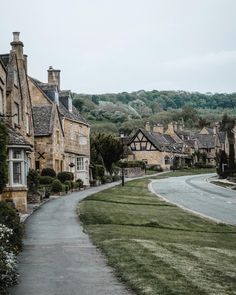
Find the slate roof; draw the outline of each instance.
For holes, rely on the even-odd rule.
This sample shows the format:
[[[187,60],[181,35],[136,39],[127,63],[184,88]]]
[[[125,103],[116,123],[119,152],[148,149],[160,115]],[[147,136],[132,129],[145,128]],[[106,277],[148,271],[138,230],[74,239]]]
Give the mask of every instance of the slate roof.
[[[20,146],[32,147],[32,145],[19,133],[14,129],[11,127],[7,126],[8,132],[8,145],[11,146],[13,145]]]
[[[52,134],[53,124],[52,125],[53,106],[51,105],[41,105],[39,106],[33,106],[33,112],[34,128],[34,132],[35,136],[47,136],[51,134]]]
[[[59,108],[60,114],[64,117],[73,121],[81,122],[87,125],[88,125],[88,123],[79,112],[73,105],[72,108],[72,112],[69,112],[65,106],[60,102],[59,104]]]
[[[157,132],[150,132],[145,129],[139,129],[135,135],[130,141],[128,144],[129,145],[130,145],[132,141],[136,136],[136,135],[140,130],[144,135],[157,149],[157,150],[162,151],[177,153],[181,153],[182,151],[182,144],[177,144],[170,136],[166,134],[162,134]]]
[[[215,136],[211,134],[196,134],[197,141],[198,143],[198,147],[202,149],[203,148],[215,148]]]
[[[87,121],[86,120],[74,106],[72,106],[72,112],[68,112],[70,111],[66,108],[64,101],[70,96],[71,92],[70,90],[63,90],[59,92],[59,111],[61,116],[73,121],[84,123],[84,124],[89,125]],[[47,83],[44,83],[36,79],[31,77],[32,81],[36,84],[36,86],[40,88],[41,90],[50,101],[54,101],[54,97],[55,85],[51,85]]]

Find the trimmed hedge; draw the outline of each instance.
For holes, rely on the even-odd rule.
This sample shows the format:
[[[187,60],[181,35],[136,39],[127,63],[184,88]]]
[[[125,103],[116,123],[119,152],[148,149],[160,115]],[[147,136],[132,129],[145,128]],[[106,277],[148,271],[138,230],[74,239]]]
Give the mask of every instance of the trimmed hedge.
[[[58,179],[63,183],[66,181],[72,181],[74,180],[74,176],[72,172],[62,171],[64,172],[59,172],[57,176]]]
[[[56,173],[54,169],[50,168],[43,168],[41,172],[41,176],[49,176],[55,178],[56,177]]]
[[[42,185],[48,185],[52,184],[52,183],[55,179],[55,178],[48,176],[39,176],[38,179],[39,179],[39,183]]]
[[[63,191],[63,184],[59,181],[61,180],[56,179],[54,180],[53,181],[51,187],[51,191],[55,193],[59,193],[59,192]]]

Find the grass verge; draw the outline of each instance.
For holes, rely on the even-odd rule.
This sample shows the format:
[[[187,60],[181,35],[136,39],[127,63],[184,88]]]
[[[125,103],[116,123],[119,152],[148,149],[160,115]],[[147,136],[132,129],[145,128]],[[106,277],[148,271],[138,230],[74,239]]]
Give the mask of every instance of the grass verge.
[[[105,254],[109,263],[115,270],[118,276],[138,294],[147,294],[151,295],[162,294],[189,294],[193,295],[208,294],[236,294],[236,227],[223,224],[217,224],[186,212],[175,206],[164,202],[148,191],[147,187],[149,179],[140,179],[126,183],[124,187],[119,186],[88,197],[78,204],[78,214],[92,240]],[[186,175],[187,171],[164,174],[158,178],[167,177],[171,175],[175,176]]]

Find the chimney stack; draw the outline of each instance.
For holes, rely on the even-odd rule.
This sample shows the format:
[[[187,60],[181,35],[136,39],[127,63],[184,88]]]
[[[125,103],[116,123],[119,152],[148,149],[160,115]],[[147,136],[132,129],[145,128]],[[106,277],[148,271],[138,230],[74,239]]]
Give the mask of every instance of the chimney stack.
[[[146,131],[150,132],[151,130],[149,121],[148,123],[147,121],[145,127]]]
[[[60,90],[60,70],[56,70],[52,68],[54,67],[50,66],[48,70],[48,84],[55,85],[59,88],[57,89]]]
[[[21,32],[13,32],[13,41],[11,42],[12,50],[16,52],[17,57],[18,61],[20,59],[24,60],[23,51],[23,46],[24,48],[23,42],[21,42],[19,37],[20,33]]]
[[[153,128],[153,132],[155,132],[163,134],[164,132],[164,128],[162,124],[156,124],[158,125],[154,125]]]

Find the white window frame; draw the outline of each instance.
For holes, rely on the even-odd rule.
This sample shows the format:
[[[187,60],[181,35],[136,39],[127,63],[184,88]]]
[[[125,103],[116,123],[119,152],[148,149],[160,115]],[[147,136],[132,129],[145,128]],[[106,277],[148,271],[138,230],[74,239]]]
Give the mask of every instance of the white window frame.
[[[8,186],[13,187],[23,187],[27,186],[27,176],[29,168],[29,163],[27,154],[25,150],[21,148],[12,148],[10,149],[9,150],[8,156],[9,176],[9,181]],[[20,183],[16,183],[14,182],[13,167],[13,163],[19,163],[20,165],[20,175],[21,175],[20,179]],[[19,152],[20,157],[19,158],[15,158],[13,157],[14,153],[14,151],[19,151],[20,153]]]
[[[85,168],[85,157],[81,156],[79,156],[78,158],[77,156],[76,163],[76,170],[79,171],[83,171],[87,170]]]

